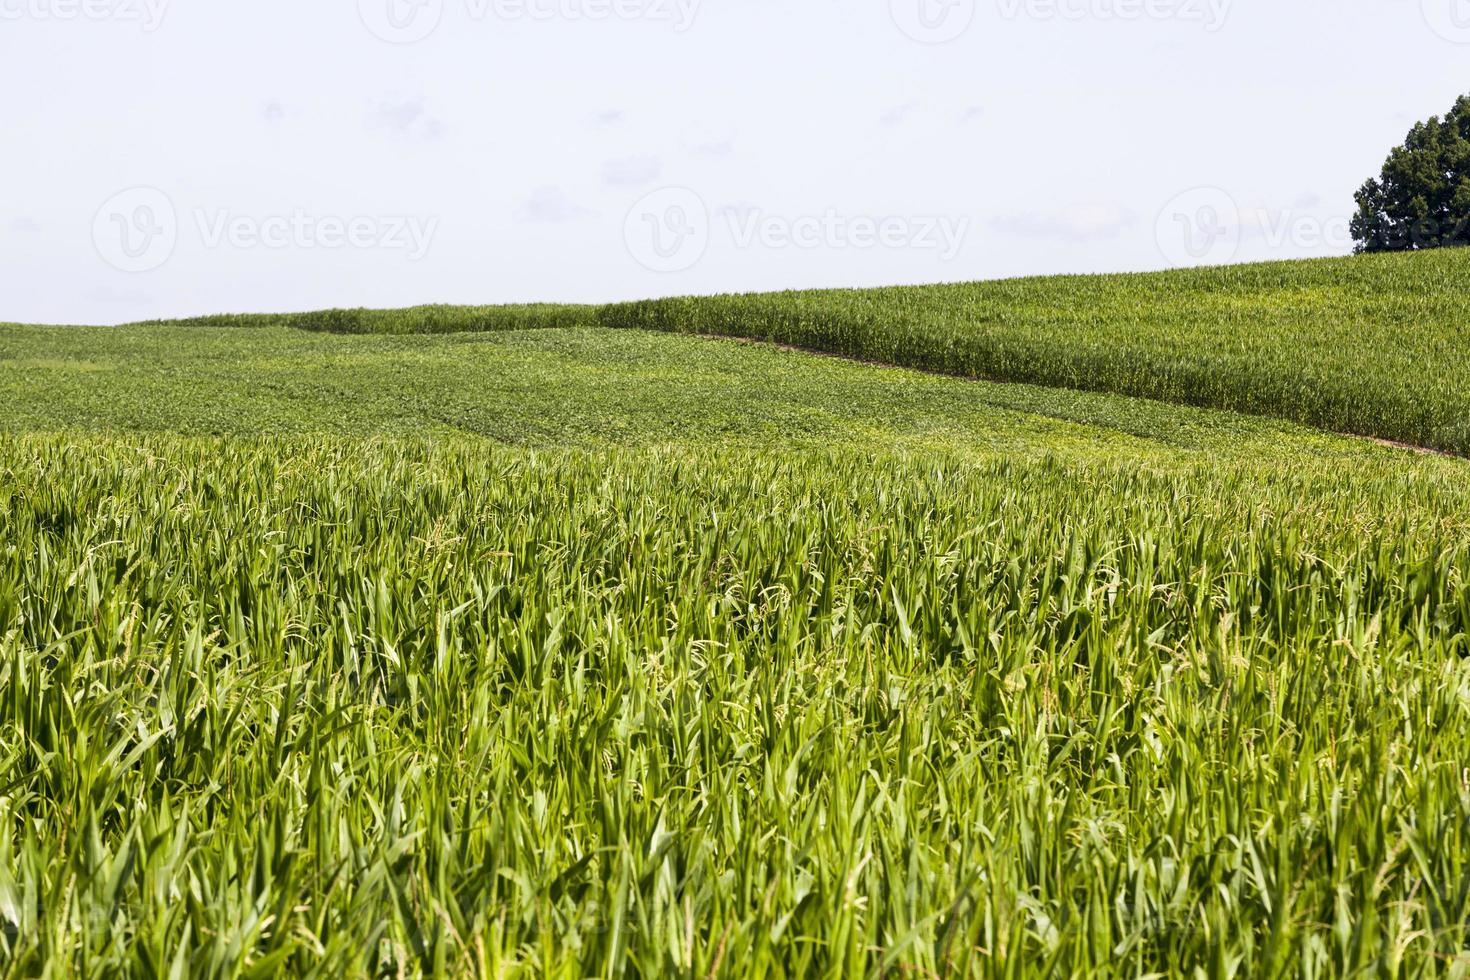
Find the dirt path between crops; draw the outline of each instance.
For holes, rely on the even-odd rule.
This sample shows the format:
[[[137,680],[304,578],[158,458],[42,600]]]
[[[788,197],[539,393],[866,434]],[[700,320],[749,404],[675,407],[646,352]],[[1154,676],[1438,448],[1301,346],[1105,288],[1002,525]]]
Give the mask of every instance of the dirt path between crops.
[[[936,370],[899,365],[792,344],[731,335],[699,333],[682,334],[702,340],[733,342],[828,358],[881,369],[909,371],[957,380],[998,384],[1022,384],[1040,388],[1051,387],[1060,388],[1065,386],[1049,386],[1032,382],[1017,382],[1004,379],[956,374]],[[1410,452],[1420,455],[1454,459],[1468,459],[1470,455],[1362,434],[1325,429],[1277,416],[1255,416],[1275,419],[1344,438],[1365,441],[1387,448]],[[1136,398],[1147,401],[1209,411],[1230,411],[1223,409],[1162,401],[1119,392],[1067,388],[1085,393]]]
[[[1463,454],[1405,443],[1381,438],[1333,431],[1332,434],[1350,438],[1362,439],[1384,447],[1412,452],[1421,455],[1458,459],[1470,458]]]

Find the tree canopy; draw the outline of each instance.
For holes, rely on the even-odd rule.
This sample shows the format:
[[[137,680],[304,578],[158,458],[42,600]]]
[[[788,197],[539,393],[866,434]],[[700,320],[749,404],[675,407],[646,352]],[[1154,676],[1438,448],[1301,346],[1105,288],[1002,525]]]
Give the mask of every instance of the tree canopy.
[[[1405,251],[1429,248],[1470,245],[1470,95],[1461,96],[1447,115],[1416,124],[1402,145],[1393,148],[1378,178],[1368,180],[1356,195],[1358,210],[1350,225],[1357,252]]]

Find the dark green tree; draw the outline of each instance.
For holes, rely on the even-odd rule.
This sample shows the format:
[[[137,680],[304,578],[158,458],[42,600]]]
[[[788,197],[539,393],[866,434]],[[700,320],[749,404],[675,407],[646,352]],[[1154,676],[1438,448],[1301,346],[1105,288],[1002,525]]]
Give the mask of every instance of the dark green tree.
[[[1350,225],[1357,252],[1405,251],[1428,248],[1470,245],[1470,95],[1461,96],[1445,118],[1433,117],[1414,126],[1403,145],[1393,148],[1378,178],[1369,180],[1356,195],[1358,210]]]

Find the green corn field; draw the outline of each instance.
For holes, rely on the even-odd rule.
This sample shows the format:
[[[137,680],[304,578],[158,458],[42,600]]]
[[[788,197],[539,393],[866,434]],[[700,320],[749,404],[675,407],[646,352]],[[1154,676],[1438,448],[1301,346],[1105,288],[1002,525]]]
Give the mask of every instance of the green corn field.
[[[1042,315],[996,313],[1043,281],[849,296],[723,299],[623,307],[351,312],[99,328],[0,327],[0,977],[1090,977],[1470,977],[1470,462],[1320,430],[1466,449],[1461,255],[1064,281]],[[739,335],[992,380],[965,380],[686,333]],[[884,308],[924,297],[947,316],[885,319]],[[1249,312],[1244,296],[1300,326],[1296,335]],[[1192,321],[1181,287],[1211,299]],[[1392,306],[1379,334],[1352,333]]]
[[[661,300],[608,307],[600,313],[605,325],[740,336],[957,375],[1112,392],[1289,419],[1315,426],[1470,454],[1470,272],[1470,249],[1193,269],[1151,274],[1056,277],[938,286]]]

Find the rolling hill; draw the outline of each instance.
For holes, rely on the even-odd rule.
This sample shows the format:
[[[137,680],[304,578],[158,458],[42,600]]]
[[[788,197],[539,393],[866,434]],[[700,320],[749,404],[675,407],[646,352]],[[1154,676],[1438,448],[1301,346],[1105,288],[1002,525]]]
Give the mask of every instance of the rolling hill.
[[[849,293],[673,300],[626,306],[353,311],[94,328],[0,327],[0,974],[586,976],[1129,975],[1433,975],[1470,969],[1470,461],[1392,448],[1300,423],[1463,451],[1461,255]],[[740,340],[760,339],[898,365],[864,363]]]

